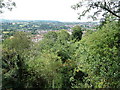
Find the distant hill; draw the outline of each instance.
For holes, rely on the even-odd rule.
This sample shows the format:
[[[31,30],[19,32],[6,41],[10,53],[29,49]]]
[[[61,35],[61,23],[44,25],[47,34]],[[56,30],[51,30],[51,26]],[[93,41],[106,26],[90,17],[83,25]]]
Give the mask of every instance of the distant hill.
[[[70,23],[74,24],[72,23],[77,24],[79,23],[80,24],[85,24],[83,25],[90,24],[98,24],[100,22],[64,22],[53,20],[12,20],[4,19],[0,19],[0,22],[42,22],[47,23],[45,22],[58,23],[67,23],[72,24]]]
[[[4,19],[0,19],[0,22],[59,22],[60,24],[60,21],[50,20],[10,20]]]

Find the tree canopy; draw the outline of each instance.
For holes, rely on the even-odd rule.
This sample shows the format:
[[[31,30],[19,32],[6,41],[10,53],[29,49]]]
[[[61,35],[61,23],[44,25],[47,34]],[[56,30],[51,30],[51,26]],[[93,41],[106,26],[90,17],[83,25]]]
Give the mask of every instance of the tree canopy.
[[[14,7],[16,6],[16,3],[11,0],[5,0],[7,1],[3,0],[0,0],[0,14],[4,12],[3,8],[4,10],[5,8],[11,11],[13,8]]]
[[[91,18],[96,19],[99,14],[100,16],[101,12],[103,16],[105,16],[109,13],[118,18],[120,18],[120,0],[83,0],[85,1],[81,0],[80,2],[75,5],[72,6],[72,8],[76,10],[80,8],[84,7],[84,11],[83,9],[82,13],[79,13],[79,18],[80,20],[81,16],[83,16],[90,12],[93,12],[93,15],[89,15],[89,17],[93,17]]]
[[[82,30],[81,27],[77,25],[78,26],[75,26],[71,29],[73,30],[72,35],[72,39],[75,39],[79,41],[80,40],[81,40],[83,32],[82,34]]]

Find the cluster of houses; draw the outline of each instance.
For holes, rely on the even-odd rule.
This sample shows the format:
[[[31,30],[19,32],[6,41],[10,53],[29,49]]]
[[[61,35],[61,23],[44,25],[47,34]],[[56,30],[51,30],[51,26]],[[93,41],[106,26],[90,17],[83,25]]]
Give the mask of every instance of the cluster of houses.
[[[33,42],[38,42],[43,39],[44,34],[48,33],[50,31],[55,31],[56,32],[60,30],[39,30],[37,35],[33,35],[31,39]]]
[[[42,31],[39,30],[38,34],[34,35],[32,35],[31,40],[34,42],[38,42],[43,39],[44,34],[48,33],[50,31],[59,32],[61,30],[40,30]],[[1,34],[0,37],[0,41],[4,40]],[[72,31],[73,30],[67,30],[70,35]],[[13,39],[15,37],[11,36],[10,35],[9,39]]]
[[[44,34],[48,33],[50,31],[59,32],[61,30],[47,30],[49,31],[45,30],[47,31],[42,30],[40,31],[39,31],[37,35],[33,35],[32,40],[34,42],[38,42],[43,39]],[[72,30],[70,29],[66,31],[70,34],[72,34]]]

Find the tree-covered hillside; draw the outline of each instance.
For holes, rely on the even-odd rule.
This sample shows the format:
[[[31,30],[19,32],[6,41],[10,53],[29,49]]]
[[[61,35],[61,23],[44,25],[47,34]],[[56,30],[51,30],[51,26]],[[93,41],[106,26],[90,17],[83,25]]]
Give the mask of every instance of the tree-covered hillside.
[[[34,43],[30,41],[30,39],[26,33],[20,32],[19,32],[15,34],[13,39],[6,39],[3,43],[3,52],[2,50],[3,55],[2,59],[3,65],[2,63],[3,69],[2,67],[3,81],[3,88],[57,88],[119,88],[120,86],[120,82],[119,78],[120,72],[119,73],[120,68],[119,63],[120,63],[119,50],[118,51],[119,45],[119,27],[117,22],[113,22],[109,22],[105,24],[102,28],[97,30],[98,31],[90,32],[89,31],[79,40],[75,40],[77,39],[75,35],[74,34],[78,35],[78,36],[82,34],[77,34],[76,29],[75,31],[73,27],[73,31],[71,35],[66,31],[62,30],[58,32],[48,32],[48,33],[44,35],[44,39],[38,43]],[[76,26],[77,30],[81,30],[82,29],[77,27],[79,26]]]

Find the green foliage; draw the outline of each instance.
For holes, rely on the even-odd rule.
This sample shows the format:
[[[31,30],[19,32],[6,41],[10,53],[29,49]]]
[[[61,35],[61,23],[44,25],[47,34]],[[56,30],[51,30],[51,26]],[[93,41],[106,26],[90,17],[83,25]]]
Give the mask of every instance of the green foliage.
[[[57,38],[57,33],[52,31],[51,31],[46,34],[44,36],[45,39],[52,39],[56,40]]]
[[[103,88],[116,88],[120,87],[120,83],[119,74],[120,76],[119,67],[120,69],[119,65],[120,61],[119,60],[119,54],[118,45],[117,40],[118,42],[118,37],[119,29],[116,22],[110,22],[112,23],[107,23],[106,25],[102,27],[102,29],[89,35],[84,37],[79,43],[80,47],[79,48],[76,52],[76,56],[78,60],[79,65],[78,66],[80,69],[88,74],[88,77],[85,78],[85,82],[89,85],[86,87]]]
[[[76,26],[72,28],[73,32],[72,33],[72,39],[74,39],[78,41],[81,40],[83,32],[82,34],[82,30],[80,26]]]
[[[43,40],[39,42],[39,46],[38,46],[40,50],[41,51],[48,50],[52,48],[55,44],[57,39],[57,33],[55,32],[48,32],[48,33],[44,35],[44,39]]]
[[[37,81],[32,79],[35,82],[30,81],[33,86],[30,87],[34,87],[41,87],[41,83],[43,87],[47,87],[52,88],[53,86],[59,88],[70,88],[71,86],[70,78],[71,78],[73,73],[72,73],[75,67],[76,67],[76,63],[71,56],[75,47],[73,44],[70,44],[70,35],[64,30],[59,31],[61,32],[50,32],[45,35],[43,40],[39,43],[38,48],[41,52],[37,59],[36,59],[31,60],[28,64],[32,70],[34,68],[32,67],[37,67],[33,70],[32,71],[37,74],[32,74],[37,76],[33,77],[36,79],[38,74],[38,76],[41,76],[38,78],[42,80],[42,82]],[[36,83],[36,85],[34,86],[33,83]],[[59,65],[55,65],[58,63],[59,61]],[[55,68],[59,70],[55,71]],[[40,85],[40,86],[37,86],[37,84]],[[38,64],[38,65],[35,64],[39,63]],[[32,66],[33,63],[34,66]],[[31,73],[32,72],[28,71],[29,72]],[[44,67],[39,67],[42,66]],[[47,76],[50,75],[52,76]],[[32,61],[34,60],[34,62]],[[49,62],[49,66],[48,64]],[[29,77],[31,78],[31,76]],[[55,57],[57,58],[54,58]],[[36,73],[37,72],[39,73]],[[54,83],[56,84],[53,84]]]
[[[28,67],[28,71],[30,74],[30,76],[28,76],[28,80],[29,80],[27,88],[32,87],[30,86],[37,88],[35,87],[44,88],[61,88],[62,84],[61,86],[61,82],[62,80],[60,70],[61,72],[61,68],[60,68],[62,64],[60,58],[58,57],[53,53],[45,53],[43,54],[41,55],[43,56],[39,56],[33,60],[29,60],[27,63]]]
[[[69,41],[70,37],[69,32],[68,34],[67,30],[62,30],[56,34],[58,34],[58,40],[61,41]]]
[[[2,68],[3,80],[3,86],[4,88],[19,87],[23,87],[24,85],[24,79],[25,81],[24,75],[26,72],[26,67],[24,63],[27,58],[28,58],[29,54],[28,53],[30,48],[30,44],[31,46],[32,44],[27,34],[23,32],[18,32],[13,36],[15,37],[11,39],[7,39],[3,42],[2,55],[2,64],[3,70]],[[13,82],[12,84],[10,83]]]
[[[7,46],[9,49],[13,49],[17,52],[20,53],[18,52],[22,53],[29,48],[30,48],[31,43],[32,45],[29,35],[25,34],[27,33],[21,32],[16,32],[13,37],[13,39],[11,39],[9,45]]]
[[[26,57],[26,54],[31,50],[29,50],[31,47],[32,43],[27,34],[23,32],[17,32],[13,37],[12,39],[7,39],[2,43],[3,45],[2,51],[3,53],[3,58],[2,56],[3,62],[5,59],[5,62],[9,63],[7,64],[14,63],[17,58],[18,55],[23,58],[24,57]]]
[[[101,28],[96,30],[97,31],[90,31],[90,30],[82,36],[82,32],[81,27],[77,26],[74,27],[72,35],[69,34],[66,30],[62,30],[58,32],[48,32],[48,33],[44,35],[44,39],[38,43],[32,43],[30,39],[30,35],[23,32],[19,32],[14,35],[12,39],[6,39],[3,43],[3,47],[2,54],[3,52],[2,62],[3,70],[2,68],[3,80],[3,87],[6,88],[21,88],[19,87],[26,88],[64,88],[68,89],[73,88],[119,88],[120,86],[120,81],[119,77],[120,73],[119,58],[120,60],[119,53],[119,49],[120,51],[119,44],[119,35],[120,35],[118,22],[106,22]],[[73,37],[73,40],[71,40],[71,37]]]

